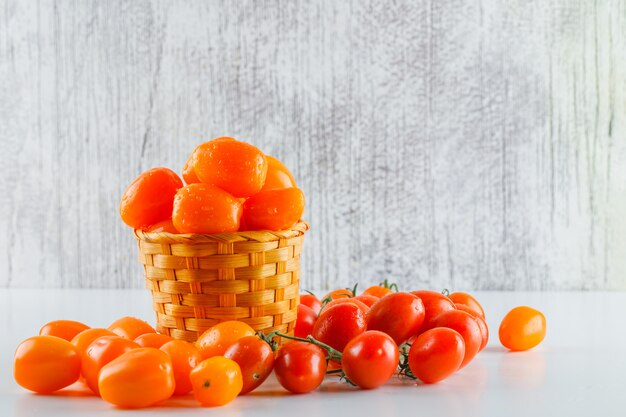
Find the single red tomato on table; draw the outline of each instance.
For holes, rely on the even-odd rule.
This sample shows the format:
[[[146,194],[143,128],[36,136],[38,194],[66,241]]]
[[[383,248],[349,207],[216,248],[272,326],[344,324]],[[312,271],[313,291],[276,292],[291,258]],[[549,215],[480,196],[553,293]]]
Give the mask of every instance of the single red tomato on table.
[[[425,383],[429,384],[438,382],[446,378],[458,370],[462,363],[465,355],[465,344],[462,336],[456,331],[452,329],[443,327],[438,327],[428,330],[417,337],[410,348],[408,359],[410,369],[414,376],[420,379]]]
[[[322,382],[324,378],[327,366],[326,359],[326,351],[320,347],[307,342],[294,341],[286,344],[281,347],[276,356],[274,367],[276,377],[280,384],[287,390],[293,393],[307,393],[317,388]]]
[[[386,383],[394,374],[398,366],[399,354],[397,345],[391,337],[385,333],[373,330],[369,330],[352,339],[343,350],[341,363],[346,376],[349,380],[361,388],[366,389],[371,389],[376,388]]]
[[[365,331],[367,325],[364,312],[356,305],[351,303],[341,303],[333,306],[322,312],[315,323],[312,334],[314,338],[324,343],[341,352],[350,340],[357,336]]]
[[[242,375],[243,383],[241,394],[245,394],[252,391],[262,384],[272,372],[275,358],[272,349],[268,343],[255,336],[247,336],[240,339],[227,349],[224,356],[236,362],[240,367]]]

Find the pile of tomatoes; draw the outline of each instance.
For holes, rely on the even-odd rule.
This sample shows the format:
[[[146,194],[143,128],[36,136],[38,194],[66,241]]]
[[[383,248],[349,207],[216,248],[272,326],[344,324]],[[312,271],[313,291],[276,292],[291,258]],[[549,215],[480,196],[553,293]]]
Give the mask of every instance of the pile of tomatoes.
[[[121,218],[128,226],[146,231],[176,233],[202,233],[209,234],[253,230],[286,230],[300,219],[304,209],[305,201],[303,192],[298,188],[290,171],[276,158],[266,155],[253,145],[227,137],[221,137],[198,145],[190,156],[182,171],[182,176],[186,185],[176,173],[167,168],[154,168],[143,173],[132,182],[123,194],[120,209]]]
[[[467,365],[487,344],[489,333],[481,304],[468,293],[457,292],[450,294],[424,290],[408,292],[395,291],[385,283],[368,289],[358,296],[355,288],[332,291],[321,300],[310,293],[301,295],[294,336],[273,332],[269,334],[256,333],[248,324],[238,321],[224,321],[205,331],[194,344],[158,333],[146,322],[130,316],[115,321],[107,328],[91,328],[77,321],[59,320],[46,324],[38,335],[22,342],[15,353],[14,376],[18,384],[36,393],[49,394],[80,381],[104,400],[121,408],[144,408],[174,396],[192,393],[202,406],[220,406],[259,387],[273,371],[282,387],[293,393],[305,393],[316,389],[327,375],[337,375],[361,389],[373,389],[384,384],[395,375],[405,378],[418,379],[427,384],[439,382]],[[499,331],[500,342],[510,350],[527,350],[539,344],[545,336],[546,322],[542,312],[524,306],[514,308],[503,318]],[[282,339],[280,348],[276,342]]]

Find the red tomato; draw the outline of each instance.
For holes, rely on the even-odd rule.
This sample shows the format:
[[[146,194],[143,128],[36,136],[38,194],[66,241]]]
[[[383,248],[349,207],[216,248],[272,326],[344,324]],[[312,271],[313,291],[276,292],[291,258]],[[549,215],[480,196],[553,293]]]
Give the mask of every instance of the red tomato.
[[[40,330],[39,335],[46,335],[59,337],[68,341],[71,341],[76,335],[85,330],[89,329],[89,326],[79,322],[70,320],[55,320],[57,321],[52,321],[43,326]]]
[[[300,294],[300,303],[309,307],[313,310],[316,315],[319,315],[322,305],[321,301],[318,298],[311,294]]]
[[[305,342],[296,341],[283,345],[278,352],[276,358],[274,368],[277,379],[282,386],[289,391],[295,393],[304,393],[309,392],[317,388],[322,382],[324,378],[326,370],[326,351],[318,346]]]
[[[482,342],[479,351],[482,351],[487,344],[489,339],[489,332],[487,324],[484,318],[478,314],[475,310],[470,308],[465,305],[461,304],[457,304],[456,307],[458,309],[466,312],[474,317],[476,321],[480,328],[482,338]]]
[[[524,306],[513,308],[503,319],[499,329],[499,338],[503,346],[513,351],[522,351],[530,349],[541,343],[545,336],[546,332],[546,320],[544,315],[539,311],[530,307]]]
[[[365,294],[361,294],[361,295],[354,297],[354,299],[359,301],[371,308],[373,304],[377,302],[380,298],[372,295]]]
[[[166,343],[173,340],[173,338],[167,335],[158,333],[146,333],[141,335],[134,339],[135,343],[136,343],[141,347],[150,347],[159,348]]]
[[[183,395],[189,393],[192,389],[192,385],[189,377],[190,373],[202,360],[202,356],[197,348],[191,343],[181,340],[170,340],[159,348],[170,357],[175,380],[175,388],[174,395]]]
[[[167,168],[154,168],[143,173],[134,180],[124,192],[120,206],[120,213],[123,221],[129,226],[135,228],[144,228],[171,217],[172,211],[172,206],[177,190],[183,186],[182,182],[176,173]]]
[[[262,189],[263,191],[273,189],[280,189],[296,187],[295,181],[291,173],[278,159],[268,155],[266,156],[268,164],[268,169],[265,183]]]
[[[424,319],[424,307],[421,300],[416,296],[412,294],[404,292],[399,292],[395,293],[391,293],[385,296],[372,306],[367,315],[367,324],[368,330],[379,330],[390,335],[399,346],[413,335],[417,333],[421,326]]]
[[[443,327],[450,328],[458,332],[462,337],[465,343],[465,354],[461,364],[461,368],[467,365],[475,356],[478,352],[482,343],[482,337],[479,325],[472,315],[460,310],[453,310],[444,312],[437,317],[434,323],[434,327]]]
[[[369,330],[353,338],[346,346],[342,353],[342,364],[344,372],[349,380],[361,388],[368,389],[376,388],[386,383],[394,374],[398,366],[399,354],[397,345],[390,336],[382,332]]]
[[[241,390],[241,394],[245,394],[252,391],[262,384],[272,372],[274,365],[274,353],[270,345],[256,336],[247,336],[240,339],[228,348],[224,356],[236,362],[240,367],[243,380],[243,386]]]
[[[311,334],[315,323],[317,319],[317,316],[312,309],[303,304],[299,304],[298,307],[296,323],[294,331],[294,336],[305,338]]]
[[[419,335],[413,343],[410,349],[408,358],[410,370],[414,375],[425,383],[429,384],[438,382],[446,378],[458,370],[462,363],[465,355],[465,344],[462,336],[456,331],[449,328],[439,327],[427,331]]]
[[[156,333],[156,330],[146,322],[140,319],[133,317],[123,317],[113,322],[107,329],[108,330],[122,337],[132,340],[136,339],[139,336],[146,333]]]
[[[94,393],[99,394],[98,387],[98,375],[103,366],[120,356],[124,353],[140,347],[135,342],[118,336],[102,336],[92,342],[86,350],[82,360],[81,369],[87,385]]]
[[[200,145],[194,150],[192,163],[197,177],[201,182],[218,187],[222,189],[236,197],[248,197],[259,193],[265,182],[268,168],[267,158],[259,149],[250,144],[234,140],[213,140]]]
[[[29,390],[39,393],[48,394],[68,386],[77,381],[80,375],[81,360],[76,347],[66,340],[58,337],[45,335],[32,337],[22,342],[16,350],[14,358],[14,378],[19,385]]]
[[[312,334],[314,338],[330,346],[339,351],[342,351],[350,340],[362,333],[366,330],[366,324],[365,315],[362,310],[354,304],[350,303],[344,303],[333,306],[322,312],[315,323]]]
[[[175,388],[175,382],[171,359],[166,353],[154,348],[137,348],[123,354],[110,362],[100,370],[98,387],[101,397],[106,401],[122,408],[137,408],[146,407],[158,403],[171,397]]]
[[[425,313],[424,321],[420,330],[422,332],[433,327],[433,322],[437,316],[445,311],[448,311],[456,309],[454,303],[447,297],[439,292],[426,290],[422,290],[418,291],[412,291],[411,293],[419,297],[422,301],[424,305]]]
[[[456,304],[463,304],[477,312],[481,316],[485,319],[485,314],[483,309],[481,305],[474,297],[469,294],[462,292],[454,292],[447,297]]]
[[[352,298],[340,298],[332,300],[323,306],[320,312],[320,314],[329,308],[335,305],[345,303],[350,303],[355,305],[362,310],[365,315],[369,311],[370,307],[355,297]]]
[[[173,204],[172,221],[178,233],[194,233],[213,234],[238,231],[240,225],[240,220],[242,213],[242,205],[238,200],[226,191],[211,185],[199,183],[194,183],[181,188],[176,194]]]
[[[291,188],[262,191],[248,198],[243,205],[243,217],[247,228],[253,230],[271,230],[275,231],[288,229],[300,219],[303,213],[305,205],[305,200],[304,193],[298,188],[293,187]]]

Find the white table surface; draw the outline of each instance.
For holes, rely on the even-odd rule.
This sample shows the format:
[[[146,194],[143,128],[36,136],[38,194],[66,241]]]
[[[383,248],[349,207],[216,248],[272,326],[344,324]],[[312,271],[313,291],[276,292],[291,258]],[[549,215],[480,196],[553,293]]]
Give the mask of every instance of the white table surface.
[[[475,293],[485,308],[492,337],[488,345],[469,366],[443,382],[429,386],[395,378],[382,388],[369,391],[360,391],[329,377],[316,392],[304,395],[288,395],[273,378],[251,395],[241,397],[224,407],[211,409],[199,408],[191,396],[172,399],[160,406],[134,411],[118,410],[96,397],[75,389],[64,394],[49,396],[34,395],[16,385],[11,375],[14,349],[20,341],[37,333],[42,324],[52,319],[72,319],[82,321],[94,327],[103,327],[118,317],[131,314],[154,323],[149,293],[141,290],[11,290],[1,289],[0,294],[0,322],[3,328],[0,343],[0,416],[17,416],[128,415],[132,413],[144,415],[170,414],[236,416],[272,415],[277,416],[359,415],[366,416],[382,415],[461,416],[625,416],[626,406],[626,293],[553,293],[499,292]],[[546,314],[548,326],[546,339],[540,346],[528,352],[508,353],[500,346],[497,336],[499,321],[510,308],[524,304],[538,308]]]

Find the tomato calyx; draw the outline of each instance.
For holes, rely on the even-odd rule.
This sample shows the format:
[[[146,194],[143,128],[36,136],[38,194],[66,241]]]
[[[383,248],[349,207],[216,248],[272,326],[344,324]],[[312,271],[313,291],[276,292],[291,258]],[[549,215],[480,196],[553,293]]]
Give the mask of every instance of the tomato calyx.
[[[398,292],[399,290],[398,285],[395,283],[389,283],[388,279],[386,277],[385,280],[379,283],[378,285],[384,288],[389,289],[395,292]]]
[[[412,345],[409,343],[403,343],[399,348],[400,357],[398,367],[398,375],[406,377],[413,380],[418,379],[412,372],[409,365],[409,352]]]

